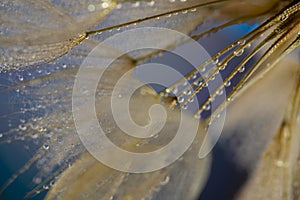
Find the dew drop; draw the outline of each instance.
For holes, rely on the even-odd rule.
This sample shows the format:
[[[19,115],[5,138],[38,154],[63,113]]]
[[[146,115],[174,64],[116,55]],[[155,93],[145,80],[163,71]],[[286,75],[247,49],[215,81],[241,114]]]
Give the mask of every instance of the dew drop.
[[[215,93],[218,95],[222,95],[224,92],[223,88],[222,88]]]
[[[187,95],[191,95],[192,94],[192,90],[188,90],[186,93]]]
[[[194,102],[194,98],[190,98],[189,101],[190,103]]]
[[[152,7],[153,5],[154,7],[155,1],[151,0],[153,1],[148,2],[148,5]]]
[[[171,91],[168,87],[166,90],[165,88],[165,93],[168,94],[172,93],[171,92]]]
[[[25,124],[21,124],[18,126],[20,130],[25,131],[27,130],[27,126],[23,125]]]
[[[210,110],[211,106],[210,107],[210,103],[208,103],[202,108],[205,110]]]
[[[48,144],[44,144],[43,147],[43,149],[48,150],[50,146]]]
[[[4,137],[3,136],[2,132],[1,134],[0,132],[0,138]]]
[[[197,73],[194,73],[192,77],[192,79],[196,79],[197,77]]]
[[[185,104],[181,107],[185,110],[189,109],[188,108],[188,105],[186,104]]]
[[[95,5],[91,4],[89,5],[88,6],[88,11],[92,12],[95,11],[96,8]]]
[[[240,56],[244,53],[244,49],[239,49],[241,50],[234,51],[234,55],[236,56]]]
[[[194,117],[196,119],[200,119],[201,117],[201,116],[200,112],[199,112],[195,114]]]
[[[238,71],[242,73],[243,72],[245,71],[245,66],[241,66]]]
[[[223,84],[227,87],[229,87],[231,85],[231,81],[229,80],[227,81]]]
[[[179,97],[178,98],[178,103],[180,103],[184,102],[184,98],[185,97],[181,96]]]
[[[199,86],[203,83],[203,78],[202,80],[196,81],[193,83],[194,85]]]
[[[246,40],[241,40],[243,41],[238,41],[238,45],[244,45],[246,42]]]
[[[168,177],[167,175],[166,178],[162,181],[160,183],[161,185],[165,185],[169,183],[170,179],[169,175]]]
[[[280,17],[280,20],[283,21],[287,19],[288,17],[288,15],[284,15]]]
[[[215,64],[215,65],[219,63],[219,59],[217,58],[211,62],[214,64]]]
[[[172,89],[173,94],[177,94],[178,92],[178,88],[176,87]]]
[[[224,65],[220,65],[219,69],[221,70],[225,70],[225,69],[227,65],[227,63],[222,64]]]
[[[50,189],[49,188],[49,186],[47,185],[43,185],[43,189],[46,190]]]

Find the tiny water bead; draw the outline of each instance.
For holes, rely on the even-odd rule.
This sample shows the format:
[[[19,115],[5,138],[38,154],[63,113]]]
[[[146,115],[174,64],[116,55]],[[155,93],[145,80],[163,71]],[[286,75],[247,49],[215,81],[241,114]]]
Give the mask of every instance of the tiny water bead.
[[[160,185],[165,185],[169,183],[170,179],[169,175],[168,177],[167,175],[166,177],[162,182],[161,180]]]
[[[231,85],[231,81],[229,80],[227,81],[223,84],[227,87],[229,87]]]
[[[203,109],[208,111],[209,110],[211,109],[211,105],[212,104],[208,103],[204,105]]]
[[[238,71],[241,73],[245,71],[246,67],[245,69],[245,66],[241,66]]]
[[[50,148],[49,144],[44,144],[43,147],[43,149],[48,150]]]
[[[188,104],[187,103],[183,105],[182,108],[182,109],[187,110],[188,108]]]
[[[180,103],[183,103],[185,99],[184,98],[183,96],[179,96],[177,100],[179,104]]]
[[[26,131],[27,130],[27,126],[23,124],[21,124],[17,127],[22,131]]]
[[[224,88],[219,89],[216,93],[216,94],[220,96],[221,94],[222,96],[224,92]]]
[[[235,57],[236,56],[240,56],[244,53],[244,49],[240,49],[235,51],[234,52]]]
[[[219,59],[217,58],[211,62],[215,65],[219,63]]]
[[[221,64],[223,63],[219,63],[219,70],[221,70],[222,71],[226,69],[227,63],[225,62],[226,63]]]

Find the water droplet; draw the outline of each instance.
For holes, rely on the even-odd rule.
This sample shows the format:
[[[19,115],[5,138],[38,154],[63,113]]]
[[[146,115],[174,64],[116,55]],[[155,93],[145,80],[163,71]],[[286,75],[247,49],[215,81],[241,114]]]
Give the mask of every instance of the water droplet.
[[[211,62],[214,64],[215,64],[215,65],[219,63],[219,59],[217,58]]]
[[[245,71],[245,66],[241,66],[238,71],[242,73],[243,72]]]
[[[238,41],[238,45],[244,45],[246,42],[246,40],[241,40],[243,41]]]
[[[209,79],[212,81],[216,79],[216,78],[217,77],[213,76]]]
[[[250,48],[251,47],[251,43],[248,43],[246,46],[246,48]]]
[[[225,64],[218,65],[220,66],[219,69],[221,70],[225,70],[225,69],[227,65],[227,63],[223,63]]]
[[[43,189],[46,190],[50,189],[49,188],[49,186],[47,185],[43,185]]]
[[[91,4],[89,6],[88,4],[88,9],[87,7],[88,11],[92,12],[95,11],[96,8],[95,5]]]
[[[109,3],[107,2],[103,2],[101,5],[101,7],[105,9],[109,7]]]
[[[3,136],[2,132],[1,134],[0,132],[0,138],[4,137]]]
[[[194,73],[192,77],[192,79],[196,79],[197,77],[197,73]]]
[[[239,49],[241,50],[234,51],[234,55],[236,56],[240,56],[244,53],[244,49]]]
[[[288,15],[282,15],[280,18],[281,21],[283,21],[287,19],[288,17]]]
[[[49,145],[48,144],[44,144],[43,147],[43,149],[48,150],[49,149]]]
[[[152,6],[150,7],[154,6],[155,2],[156,1],[151,0],[153,1],[148,2],[148,6]]]
[[[122,98],[122,94],[118,94],[118,98]]]
[[[223,84],[227,87],[229,87],[231,85],[231,81],[229,80],[227,81]]]
[[[194,117],[194,118],[199,119],[201,118],[201,116],[200,112],[199,112],[195,114]]]
[[[222,95],[224,92],[223,88],[222,88],[215,93],[218,95]]]
[[[189,107],[187,106],[189,105],[185,104],[181,107],[185,110]]]
[[[186,94],[189,95],[193,94],[192,93],[192,90],[187,90]]]
[[[67,65],[65,64],[61,66],[63,67],[61,68],[66,69]]]
[[[205,110],[210,110],[211,106],[210,103],[208,103],[202,108]]]
[[[204,80],[202,79],[203,80],[196,81],[193,83],[194,85],[199,86],[203,83]]]
[[[168,177],[167,175],[166,178],[162,181],[160,183],[161,185],[165,185],[169,183],[170,179],[169,175]]]
[[[179,97],[178,98],[178,103],[180,103],[184,102],[184,98],[185,97],[181,96]]]
[[[51,181],[50,184],[51,188],[53,185],[54,187],[55,181]]]
[[[227,100],[229,102],[233,100],[233,97],[228,97]]]
[[[194,102],[194,97],[193,97],[189,99],[190,104],[191,103]]]
[[[171,91],[168,87],[166,90],[165,88],[165,93],[168,94],[172,93],[171,92]]]
[[[284,162],[282,160],[278,160],[276,163],[277,167],[284,167]]]
[[[23,125],[25,124],[21,124],[18,126],[20,130],[25,131],[27,130],[27,126]]]
[[[139,1],[135,2],[132,6],[133,7],[139,7],[140,6],[140,2]]]
[[[178,92],[178,88],[176,87],[172,89],[172,93],[175,94],[179,93]]]

